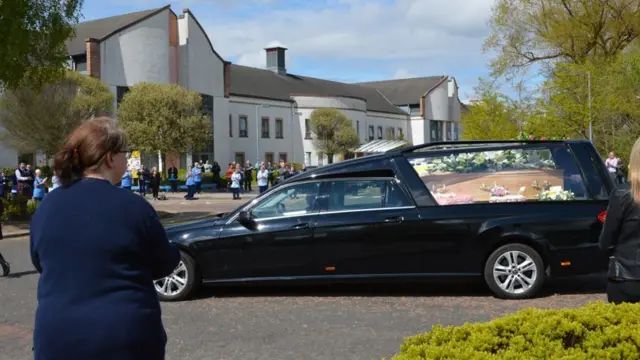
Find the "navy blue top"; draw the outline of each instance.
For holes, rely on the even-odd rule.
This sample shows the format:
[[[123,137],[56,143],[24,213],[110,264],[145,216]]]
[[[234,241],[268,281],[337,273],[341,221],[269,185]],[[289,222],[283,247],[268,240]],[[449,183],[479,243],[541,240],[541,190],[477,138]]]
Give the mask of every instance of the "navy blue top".
[[[34,343],[35,359],[68,359],[120,359],[164,359],[166,336],[161,318],[161,309],[152,281],[169,275],[179,263],[180,255],[176,248],[168,242],[166,232],[152,206],[145,199],[100,179],[84,179],[57,189],[44,198],[33,217],[31,224],[31,256],[34,267],[41,273],[38,285],[38,304],[35,318]]]

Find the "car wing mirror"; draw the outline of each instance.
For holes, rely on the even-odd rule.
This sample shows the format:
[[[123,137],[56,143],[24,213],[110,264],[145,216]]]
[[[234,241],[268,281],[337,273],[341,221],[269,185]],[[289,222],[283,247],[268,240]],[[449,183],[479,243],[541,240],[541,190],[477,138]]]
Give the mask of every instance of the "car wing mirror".
[[[238,216],[238,219],[239,223],[248,228],[253,229],[255,226],[255,221],[250,211],[241,211]]]

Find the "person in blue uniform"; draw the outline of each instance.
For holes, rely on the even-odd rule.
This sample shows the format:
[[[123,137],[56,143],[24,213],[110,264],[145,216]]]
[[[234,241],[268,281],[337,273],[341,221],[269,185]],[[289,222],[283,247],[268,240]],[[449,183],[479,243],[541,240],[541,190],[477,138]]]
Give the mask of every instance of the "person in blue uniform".
[[[164,359],[167,339],[161,317],[161,310],[153,282],[171,274],[180,262],[179,251],[168,241],[166,232],[154,209],[145,199],[117,186],[126,170],[128,152],[125,135],[111,118],[95,118],[84,123],[69,135],[63,149],[54,156],[54,171],[60,177],[61,186],[44,198],[32,218],[30,237],[31,260],[39,274],[33,343],[35,360],[113,360]]]

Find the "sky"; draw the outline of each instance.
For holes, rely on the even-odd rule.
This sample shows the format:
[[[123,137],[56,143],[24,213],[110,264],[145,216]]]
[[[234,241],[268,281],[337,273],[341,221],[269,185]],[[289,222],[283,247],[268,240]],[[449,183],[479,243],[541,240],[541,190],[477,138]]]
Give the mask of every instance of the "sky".
[[[483,54],[482,45],[489,32],[488,24],[493,0],[212,0],[89,0],[85,0],[82,22],[125,13],[171,5],[174,12],[180,14],[184,8],[189,8],[205,29],[215,49],[224,59],[237,64],[258,67],[265,67],[264,47],[278,45],[287,47],[286,67],[289,73],[345,82],[360,82],[426,76],[448,75],[456,78],[459,88],[459,97],[463,102],[473,96],[473,89],[479,77],[487,75],[491,54]]]

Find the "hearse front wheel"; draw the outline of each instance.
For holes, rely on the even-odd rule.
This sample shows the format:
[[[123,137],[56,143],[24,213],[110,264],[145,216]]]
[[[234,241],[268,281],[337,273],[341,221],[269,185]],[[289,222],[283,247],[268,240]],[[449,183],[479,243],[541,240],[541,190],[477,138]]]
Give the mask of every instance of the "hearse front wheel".
[[[199,284],[200,280],[199,274],[193,258],[180,250],[181,259],[179,263],[172,273],[168,276],[154,281],[154,286],[159,299],[162,301],[178,301],[185,300],[195,292]]]
[[[517,243],[513,243],[502,246],[497,249],[488,257],[484,270],[484,276],[487,284],[497,297],[505,299],[520,299],[529,298],[535,296],[539,291],[543,285],[545,277],[544,263],[539,253],[535,250],[527,245]]]

